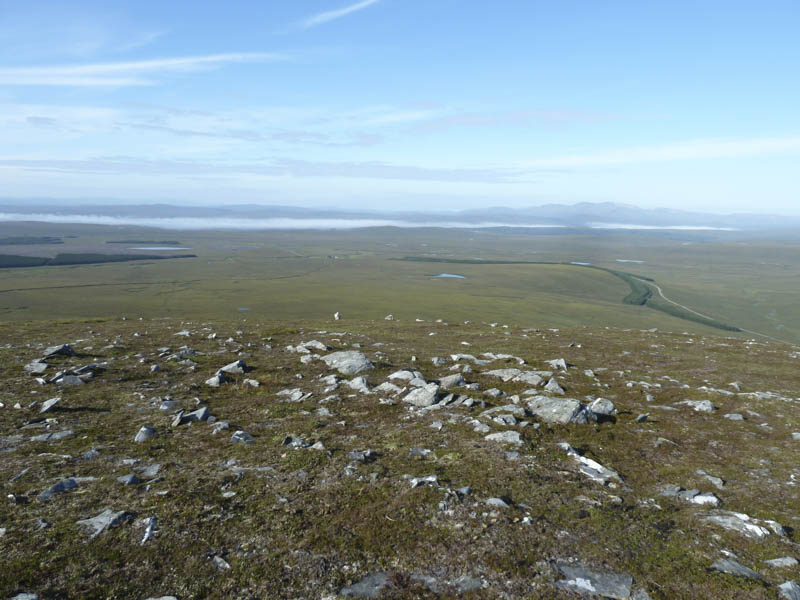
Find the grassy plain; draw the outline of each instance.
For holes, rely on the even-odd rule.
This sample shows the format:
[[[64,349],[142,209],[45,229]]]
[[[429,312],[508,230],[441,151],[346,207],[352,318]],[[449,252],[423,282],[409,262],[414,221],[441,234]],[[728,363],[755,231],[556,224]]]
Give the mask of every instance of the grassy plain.
[[[654,279],[669,298],[720,321],[751,331],[741,334],[751,338],[753,331],[791,342],[800,341],[800,304],[794,300],[800,281],[800,241],[763,241],[726,235],[613,233],[528,235],[464,230],[384,228],[358,231],[170,232],[146,228],[15,223],[0,225],[0,236],[52,236],[64,238],[64,244],[5,246],[4,253],[32,256],[53,256],[58,253],[138,253],[112,241],[172,239],[198,256],[192,259],[0,270],[0,319],[7,320],[58,318],[165,316],[194,318],[247,317],[277,319],[320,319],[338,310],[348,318],[373,319],[383,317],[467,320],[480,313],[481,319],[533,326],[587,325],[717,333],[721,331],[644,307],[622,304],[630,289],[625,282],[605,272],[568,265],[484,264],[441,264],[390,260],[410,256],[440,258],[568,263],[583,262]],[[436,279],[441,271],[462,275],[466,279]]]

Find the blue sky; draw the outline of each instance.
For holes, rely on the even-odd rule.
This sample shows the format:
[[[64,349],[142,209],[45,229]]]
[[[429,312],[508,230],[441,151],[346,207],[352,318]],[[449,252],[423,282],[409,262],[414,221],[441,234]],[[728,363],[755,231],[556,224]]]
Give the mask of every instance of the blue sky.
[[[755,3],[736,0],[695,2],[586,1],[360,0],[110,2],[0,2],[0,193],[3,197],[210,204],[252,203],[397,209],[444,209],[605,201],[716,212],[767,212],[800,214],[800,58],[800,4],[796,0]]]

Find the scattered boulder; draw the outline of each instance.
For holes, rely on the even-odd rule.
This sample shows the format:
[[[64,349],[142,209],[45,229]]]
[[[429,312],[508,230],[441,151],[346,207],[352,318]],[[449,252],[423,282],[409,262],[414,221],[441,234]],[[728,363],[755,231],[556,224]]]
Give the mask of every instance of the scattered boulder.
[[[390,579],[388,574],[384,572],[378,572],[366,576],[356,583],[345,587],[339,590],[339,595],[347,597],[370,598],[378,598],[382,593],[390,584]]]
[[[568,443],[562,442],[557,445],[565,450],[570,458],[579,463],[579,469],[581,473],[593,480],[606,486],[613,481],[617,482],[621,482],[621,478],[617,472],[604,466],[599,463],[580,454]]]
[[[40,414],[45,413],[49,411],[54,407],[61,401],[61,397],[56,397],[47,400],[43,404],[40,410]]]
[[[49,366],[43,359],[37,359],[27,364],[22,368],[31,375],[36,376],[41,375],[45,373]]]
[[[494,433],[485,436],[485,440],[501,443],[506,443],[520,445],[523,443],[519,432],[510,430]]]
[[[775,568],[790,568],[798,566],[798,561],[794,557],[788,556],[783,557],[772,559],[764,561],[766,565]]]
[[[580,566],[575,566],[564,563],[558,563],[557,568],[566,579],[556,583],[557,586],[576,592],[584,594],[589,594],[617,600],[629,600],[631,596],[631,590],[633,583],[633,578],[627,574],[603,573],[591,571]]]
[[[57,495],[67,492],[75,490],[78,488],[77,481],[73,478],[68,478],[60,481],[53,485],[38,496],[38,500],[43,502],[51,499]]]
[[[345,375],[355,375],[363,371],[373,369],[374,365],[362,352],[352,351],[340,351],[321,357],[329,368],[333,368]]]
[[[439,386],[444,389],[448,389],[452,387],[460,387],[466,384],[466,382],[461,373],[455,374],[443,377],[439,381]]]
[[[237,430],[231,437],[231,443],[240,443],[249,444],[253,443],[253,436],[246,432],[241,430]]]
[[[786,600],[800,600],[800,584],[792,580],[789,580],[778,586],[779,591],[782,597]]]
[[[589,414],[585,406],[577,400],[572,398],[556,398],[538,395],[528,400],[528,410],[535,416],[547,423],[560,424],[567,424],[571,423],[580,424],[586,424],[590,421]]]
[[[745,578],[759,580],[763,580],[763,578],[760,574],[736,561],[728,558],[723,558],[714,562],[711,567],[712,569],[723,573]]]
[[[155,435],[156,432],[155,428],[147,426],[142,426],[137,433],[134,439],[134,442],[141,443],[146,441]]]
[[[439,385],[432,383],[426,385],[423,387],[415,389],[408,393],[403,399],[403,401],[421,408],[431,406],[437,402],[439,394]]]
[[[715,510],[700,516],[704,522],[717,525],[726,529],[737,532],[753,539],[759,540],[764,538],[771,534],[771,531],[782,537],[785,536],[785,531],[776,521],[762,521],[752,518],[746,514],[729,511],[719,510]]]
[[[46,348],[43,354],[43,358],[49,358],[55,356],[75,356],[76,354],[72,347],[66,343],[61,345],[57,345]]]
[[[544,389],[547,392],[552,394],[563,395],[565,392],[559,383],[556,378],[551,378],[545,386]]]
[[[97,516],[77,521],[76,524],[89,532],[89,539],[93,539],[106,530],[117,526],[130,519],[133,515],[124,511],[115,512],[110,509],[106,509]]]
[[[218,374],[222,373],[234,375],[240,375],[245,373],[247,369],[246,364],[244,360],[238,360],[219,369],[217,373]]]
[[[222,384],[230,382],[232,380],[223,372],[219,372],[204,382],[205,384],[211,387],[220,387]]]
[[[676,405],[685,405],[690,407],[694,410],[698,412],[713,413],[716,409],[716,408],[711,401],[707,400],[696,401],[690,400],[685,400],[687,401],[677,402]]]

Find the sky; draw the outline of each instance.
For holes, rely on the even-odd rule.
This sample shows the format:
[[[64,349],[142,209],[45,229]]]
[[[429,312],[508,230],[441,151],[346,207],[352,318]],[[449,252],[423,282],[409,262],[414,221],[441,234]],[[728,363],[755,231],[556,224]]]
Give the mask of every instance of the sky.
[[[524,207],[550,203],[609,202],[723,213],[748,212],[800,215],[800,2],[703,1],[457,0],[134,1],[0,1],[0,198],[96,203],[270,204],[391,210],[449,210],[495,206]]]

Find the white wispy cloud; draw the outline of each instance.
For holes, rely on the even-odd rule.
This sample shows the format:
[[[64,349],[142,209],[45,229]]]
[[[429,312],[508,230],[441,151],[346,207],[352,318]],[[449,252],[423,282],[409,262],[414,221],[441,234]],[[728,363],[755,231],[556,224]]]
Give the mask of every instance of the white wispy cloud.
[[[310,16],[298,22],[297,26],[302,29],[308,29],[335,20],[339,19],[350,14],[364,9],[376,4],[382,0],[363,0],[363,1],[344,7],[340,9],[323,12]]]
[[[579,153],[524,161],[517,165],[524,168],[566,168],[608,166],[618,166],[630,164],[694,160],[725,159],[791,153],[800,151],[800,136],[791,137],[736,139],[705,139],[684,141],[660,145],[640,146],[590,153]]]
[[[114,87],[152,85],[157,77],[169,74],[205,71],[219,68],[232,63],[251,63],[287,60],[288,56],[272,53],[225,53],[211,55],[154,59],[150,60],[74,65],[65,65],[34,67],[14,67],[0,68],[0,85],[71,86],[110,86]]]

